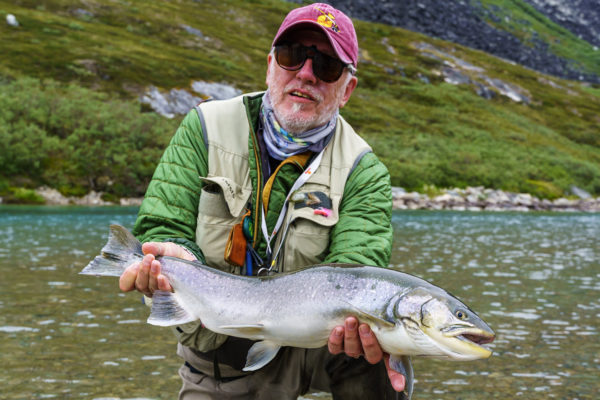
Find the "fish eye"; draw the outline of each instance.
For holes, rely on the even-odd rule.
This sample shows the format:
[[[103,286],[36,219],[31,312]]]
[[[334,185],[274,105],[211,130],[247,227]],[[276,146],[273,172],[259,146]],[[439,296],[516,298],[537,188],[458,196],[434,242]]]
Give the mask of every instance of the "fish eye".
[[[468,319],[468,315],[465,311],[461,310],[457,310],[455,313],[455,315],[458,319],[463,320],[464,320]]]

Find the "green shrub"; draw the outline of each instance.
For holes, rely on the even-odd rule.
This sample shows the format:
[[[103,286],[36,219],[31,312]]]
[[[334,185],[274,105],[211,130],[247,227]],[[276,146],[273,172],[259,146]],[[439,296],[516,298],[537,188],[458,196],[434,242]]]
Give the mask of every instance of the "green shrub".
[[[557,187],[553,184],[549,182],[532,180],[526,180],[522,191],[529,193],[539,198],[554,199],[558,198],[563,196],[563,190]]]
[[[45,202],[44,198],[36,193],[35,190],[23,188],[11,188],[11,192],[6,200],[7,203],[32,204],[44,204]]]
[[[0,140],[6,148],[0,154],[0,175],[9,180],[18,175],[26,176],[32,180],[32,185],[46,185],[59,189],[64,195],[82,195],[92,190],[103,190],[121,196],[139,196],[143,194],[151,176],[155,165],[175,128],[176,121],[171,121],[152,113],[141,113],[136,102],[109,99],[108,95],[73,85],[64,85],[52,80],[41,81],[33,78],[21,78],[0,85]],[[107,185],[106,181],[117,182],[119,185]]]

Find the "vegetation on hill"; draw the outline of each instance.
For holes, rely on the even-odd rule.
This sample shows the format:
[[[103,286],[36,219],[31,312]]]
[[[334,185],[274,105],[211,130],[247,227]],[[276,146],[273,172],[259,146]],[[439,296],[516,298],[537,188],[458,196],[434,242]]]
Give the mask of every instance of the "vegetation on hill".
[[[165,133],[174,130],[174,121],[167,120],[153,113],[139,113],[139,106],[131,101],[112,99],[106,94],[77,86],[60,84],[52,80],[41,81],[34,78],[22,78],[0,85],[0,140],[5,150],[0,153],[0,193],[7,197],[7,201],[36,202],[37,198],[22,188],[30,188],[45,184],[51,185],[67,195],[83,195],[92,190],[107,192],[108,200],[126,196],[142,195],[165,146],[168,142],[170,135]]]
[[[0,2],[0,15],[15,14],[20,24],[19,28],[0,23],[0,76],[0,138],[5,149],[0,155],[0,193],[16,193],[15,187],[33,188],[44,183],[70,195],[94,189],[106,191],[112,197],[141,195],[161,152],[179,122],[142,111],[137,98],[149,84],[164,88],[188,88],[193,80],[227,82],[244,91],[263,90],[266,59],[271,40],[286,12],[296,5],[281,1],[93,1],[74,4],[65,0]],[[417,190],[428,184],[444,187],[483,186],[513,191],[529,192],[549,199],[564,194],[572,184],[600,196],[600,88],[549,77],[477,51],[394,27],[355,21],[361,48],[358,89],[342,113],[367,140],[391,171],[393,184]],[[427,43],[485,70],[486,76],[520,86],[532,101],[517,103],[498,93],[491,100],[477,95],[474,85],[452,85],[444,81],[444,60],[425,56],[417,44]]]

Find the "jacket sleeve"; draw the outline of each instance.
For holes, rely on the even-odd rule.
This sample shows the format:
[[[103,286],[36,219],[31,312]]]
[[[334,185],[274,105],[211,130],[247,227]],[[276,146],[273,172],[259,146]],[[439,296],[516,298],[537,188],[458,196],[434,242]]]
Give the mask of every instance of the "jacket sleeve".
[[[388,267],[390,259],[393,235],[391,220],[392,199],[390,175],[384,164],[372,153],[367,153],[360,161],[349,177],[345,187],[343,196],[339,211],[339,221],[332,229],[330,236],[329,252],[324,261],[326,263],[350,263]]]
[[[149,185],[143,201],[132,233],[142,242],[155,241],[171,241],[183,246],[193,253],[200,261],[204,262],[204,258],[200,249],[195,242],[195,236],[201,184],[199,176],[206,176],[208,170],[207,151],[203,138],[201,126],[195,109],[190,111],[181,123],[161,158]]]

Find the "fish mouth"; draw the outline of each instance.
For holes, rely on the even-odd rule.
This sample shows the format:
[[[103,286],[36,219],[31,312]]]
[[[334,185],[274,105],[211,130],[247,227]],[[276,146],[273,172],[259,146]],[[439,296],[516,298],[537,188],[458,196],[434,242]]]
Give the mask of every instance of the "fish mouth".
[[[468,333],[460,334],[455,336],[457,339],[477,344],[478,345],[483,345],[491,343],[495,339],[495,335],[489,332],[483,331],[475,333]]]
[[[489,329],[483,329],[473,325],[469,326],[462,325],[456,326],[443,328],[427,327],[421,327],[422,331],[428,336],[441,353],[432,356],[440,358],[447,358],[458,361],[468,361],[489,358],[492,354],[492,350],[486,347],[485,345],[492,342],[496,335]]]
[[[446,329],[442,330],[443,335],[451,338],[455,338],[464,342],[479,346],[491,343],[495,338],[494,332],[482,329],[477,327],[471,326],[460,326],[458,327],[454,326]]]

